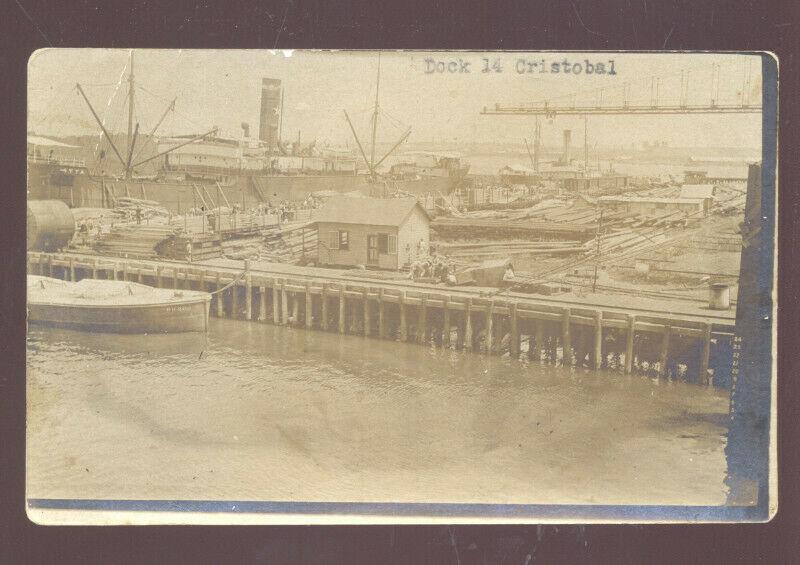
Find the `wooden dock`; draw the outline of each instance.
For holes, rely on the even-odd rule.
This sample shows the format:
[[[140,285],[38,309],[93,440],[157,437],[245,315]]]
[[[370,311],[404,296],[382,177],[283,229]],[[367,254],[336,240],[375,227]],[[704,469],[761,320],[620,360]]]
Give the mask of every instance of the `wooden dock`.
[[[332,271],[329,277],[320,269],[292,268],[290,273],[264,268],[253,269],[247,261],[239,268],[181,262],[144,260],[76,254],[28,253],[27,273],[69,279],[93,278],[135,281],[161,288],[202,290],[214,293],[211,310],[213,316],[357,335],[510,356],[521,361],[607,369],[725,387],[729,386],[734,318],[730,312],[716,313],[712,311],[674,312],[644,308],[566,302],[543,297],[515,294],[492,296],[470,287],[436,287],[405,281],[374,280]]]

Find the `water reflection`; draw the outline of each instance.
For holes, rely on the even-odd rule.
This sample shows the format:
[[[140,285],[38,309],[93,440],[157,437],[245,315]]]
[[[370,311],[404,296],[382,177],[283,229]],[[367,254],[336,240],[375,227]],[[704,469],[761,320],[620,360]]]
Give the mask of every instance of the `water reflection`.
[[[676,382],[664,383],[637,376],[526,363],[509,359],[350,336],[213,319],[209,335],[112,336],[32,327],[28,340],[29,496],[48,497],[189,498],[478,502],[715,504],[723,502],[725,392]]]

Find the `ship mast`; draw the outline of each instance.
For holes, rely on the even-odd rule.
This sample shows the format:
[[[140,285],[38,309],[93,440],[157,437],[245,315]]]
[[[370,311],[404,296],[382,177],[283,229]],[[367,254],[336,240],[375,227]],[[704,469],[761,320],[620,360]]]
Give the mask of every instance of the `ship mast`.
[[[380,78],[380,51],[378,55],[377,78],[376,83],[376,92],[374,110],[372,120],[371,152],[370,159],[370,170],[374,176],[375,170],[375,161],[376,139],[377,127],[379,112],[379,100]]]
[[[133,137],[133,122],[135,99],[134,57],[134,53],[131,49],[130,56],[130,71],[128,79],[129,86],[128,93],[128,114],[127,137],[127,146],[129,158],[126,164],[125,176],[126,180],[131,178],[131,172],[130,161],[133,151],[133,144],[135,141]]]

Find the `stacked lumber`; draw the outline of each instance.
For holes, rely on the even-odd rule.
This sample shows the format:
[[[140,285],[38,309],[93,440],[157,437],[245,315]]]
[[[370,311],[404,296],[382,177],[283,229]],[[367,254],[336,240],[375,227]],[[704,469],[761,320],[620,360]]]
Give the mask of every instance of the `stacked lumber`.
[[[475,237],[517,238],[575,240],[584,241],[594,236],[598,226],[593,224],[544,222],[531,220],[517,221],[490,219],[464,218],[441,218],[433,221],[430,227],[441,237],[466,238]]]
[[[99,236],[94,245],[95,251],[102,254],[131,256],[132,257],[152,258],[158,256],[157,246],[177,233],[179,229],[174,226],[163,225],[126,224],[112,227],[110,231]]]
[[[117,197],[114,205],[113,212],[116,216],[124,219],[133,221],[137,220],[137,211],[141,220],[159,217],[165,218],[169,216],[169,212],[157,201],[148,200],[129,197]]]
[[[437,245],[437,250],[448,257],[463,259],[482,259],[496,257],[527,255],[558,256],[584,252],[585,248],[580,241],[542,241],[520,242],[488,241],[477,243],[445,243]]]
[[[183,261],[189,260],[196,261],[220,257],[222,253],[221,241],[218,234],[209,233],[205,234],[176,233],[157,245],[156,250],[160,256]]]
[[[317,229],[308,229],[307,223],[302,225],[291,226],[281,230],[273,230],[264,236],[261,258],[274,262],[287,263],[295,263],[304,259],[315,258],[317,253]]]

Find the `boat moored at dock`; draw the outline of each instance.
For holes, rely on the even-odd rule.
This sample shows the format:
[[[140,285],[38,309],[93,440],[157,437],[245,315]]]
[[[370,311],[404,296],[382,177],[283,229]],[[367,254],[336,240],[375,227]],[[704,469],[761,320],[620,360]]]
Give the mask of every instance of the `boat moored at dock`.
[[[86,279],[76,282],[70,282],[48,277],[27,275],[28,309],[28,322],[99,332],[140,334],[194,332],[207,332],[211,293],[186,290],[160,289],[137,283],[124,281]]]

